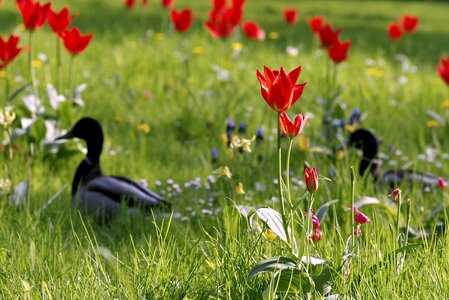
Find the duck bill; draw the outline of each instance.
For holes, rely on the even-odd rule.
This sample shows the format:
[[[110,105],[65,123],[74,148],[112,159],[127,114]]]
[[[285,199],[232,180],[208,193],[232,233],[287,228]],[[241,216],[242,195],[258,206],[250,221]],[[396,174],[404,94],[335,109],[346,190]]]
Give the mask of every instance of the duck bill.
[[[73,133],[71,132],[73,131],[71,131],[67,132],[67,133],[56,138],[55,141],[59,140],[70,139],[74,137]]]

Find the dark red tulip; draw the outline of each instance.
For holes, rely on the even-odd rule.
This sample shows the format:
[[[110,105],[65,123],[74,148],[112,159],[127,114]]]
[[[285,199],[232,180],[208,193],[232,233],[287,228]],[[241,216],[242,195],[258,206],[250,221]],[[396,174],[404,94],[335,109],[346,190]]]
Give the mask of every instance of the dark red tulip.
[[[287,24],[293,25],[294,24],[298,21],[298,13],[296,9],[294,8],[288,8],[283,10],[284,18]]]
[[[171,8],[173,6],[174,2],[174,0],[162,0],[162,6],[165,8]]]
[[[401,18],[400,22],[405,32],[409,32],[412,33],[416,30],[418,26],[419,20],[417,17],[409,15],[405,15]]]
[[[63,7],[59,13],[54,12],[51,8],[49,11],[48,14],[48,22],[52,30],[60,37],[70,24],[71,20],[75,18],[77,16],[69,16],[69,10],[67,7]]]
[[[317,191],[319,185],[318,180],[318,175],[317,171],[315,167],[311,170],[307,167],[305,167],[304,170],[304,174],[306,185],[307,188],[309,192],[313,194],[314,193]]]
[[[243,13],[243,6],[245,1],[239,0],[233,0],[230,7],[226,7],[226,0],[213,0],[213,7],[209,14],[209,18],[205,24],[206,27],[213,37],[218,38],[224,38],[228,37],[233,33],[235,29],[240,23]]]
[[[170,13],[170,18],[176,30],[180,32],[184,32],[188,31],[190,27],[193,20],[193,16],[192,11],[191,9],[185,9],[180,11],[176,11],[174,8]]]
[[[331,25],[332,24],[325,24],[320,30],[318,34],[322,47],[327,48],[328,48],[338,41],[339,37],[339,35],[342,31],[342,29],[338,29],[334,30]]]
[[[301,72],[301,66],[288,73],[282,68],[279,70],[272,70],[265,66],[263,75],[257,70],[256,72],[257,78],[261,86],[261,94],[269,106],[274,110],[280,112],[286,111],[300,98],[307,83],[300,84],[296,84],[297,81]]]
[[[440,64],[437,69],[442,79],[449,85],[449,55],[447,59],[446,59],[442,57],[440,60]]]
[[[397,41],[402,37],[403,33],[403,32],[400,26],[396,23],[390,23],[388,26],[388,32],[390,39],[394,40],[392,41]]]
[[[17,47],[17,45],[19,41],[19,37],[14,35],[12,35],[7,39],[9,40],[4,40],[0,34],[0,70],[4,68],[14,60],[18,55],[22,49],[23,48]]]
[[[310,28],[315,34],[319,34],[319,33],[323,26],[325,19],[324,17],[320,16],[315,16],[308,19],[308,20]]]
[[[336,63],[339,63],[343,61],[347,58],[349,48],[352,42],[348,41],[341,43],[340,41],[336,41],[328,50],[329,56],[332,61]]]
[[[255,22],[251,21],[247,21],[242,24],[242,28],[245,35],[249,38],[255,40],[261,41],[265,40],[266,35],[264,30],[260,28],[260,26]]]
[[[129,9],[130,9],[135,6],[136,1],[137,0],[125,0],[125,6]],[[148,0],[142,0],[142,6],[144,6],[148,5]]]
[[[32,30],[40,29],[45,23],[47,19],[48,12],[50,9],[51,4],[50,2],[43,5],[38,2],[34,2],[33,0],[16,0],[16,4],[22,16],[24,24],[27,30],[34,31]]]
[[[301,114],[296,115],[296,116],[293,122],[291,121],[286,112],[282,112],[279,116],[279,121],[281,129],[281,130],[284,134],[285,135],[291,138],[293,138],[299,135],[302,131],[306,123],[307,123],[308,117]]]
[[[90,42],[94,34],[90,34],[82,35],[77,27],[74,27],[70,30],[66,30],[63,35],[63,39],[65,47],[70,54],[75,56],[83,52]]]

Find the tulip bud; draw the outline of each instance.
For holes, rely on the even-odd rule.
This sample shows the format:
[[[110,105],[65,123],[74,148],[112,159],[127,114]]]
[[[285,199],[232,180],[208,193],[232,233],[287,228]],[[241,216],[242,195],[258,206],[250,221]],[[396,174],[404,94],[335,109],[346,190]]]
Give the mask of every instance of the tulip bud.
[[[306,167],[304,170],[304,174],[306,185],[307,188],[309,192],[313,194],[314,193],[317,191],[319,185],[318,182],[318,176],[317,171],[315,167],[311,170],[310,169]]]

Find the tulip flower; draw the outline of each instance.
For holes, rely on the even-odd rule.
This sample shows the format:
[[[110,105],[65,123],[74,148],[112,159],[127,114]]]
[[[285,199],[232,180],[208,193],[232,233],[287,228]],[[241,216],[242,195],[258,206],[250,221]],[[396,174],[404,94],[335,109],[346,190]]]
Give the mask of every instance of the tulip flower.
[[[309,235],[309,240],[312,241],[316,242],[320,240],[322,237],[322,231],[321,233],[320,229],[315,229],[311,231],[313,232]]]
[[[175,28],[178,32],[184,32],[188,31],[190,27],[193,20],[193,16],[192,11],[191,9],[185,9],[180,11],[176,11],[174,8],[170,13],[170,18]]]
[[[348,41],[341,43],[338,39],[333,45],[328,48],[328,50],[329,56],[332,61],[336,63],[339,63],[343,61],[347,58],[349,48],[352,42]]]
[[[286,23],[290,25],[297,23],[298,19],[298,13],[296,9],[294,8],[287,8],[289,9],[284,9],[283,12],[284,18]]]
[[[282,68],[278,71],[269,69],[268,67],[264,67],[264,76],[257,69],[256,74],[261,86],[261,92],[264,99],[273,110],[280,112],[286,111],[300,98],[307,83],[300,84],[296,84],[297,81],[301,72],[301,66],[288,73]]]
[[[438,72],[443,80],[449,85],[449,55],[447,59],[441,58],[440,59],[440,64],[437,69]]]
[[[173,6],[174,2],[174,0],[162,0],[162,6],[165,8],[171,8]]]
[[[353,208],[355,213],[354,222],[357,224],[364,224],[370,222],[370,218],[368,217],[364,214],[356,207]]]
[[[35,2],[32,0],[16,0],[17,6],[22,16],[25,27],[28,30],[33,31],[42,27],[47,19],[48,12],[50,9],[51,4],[50,2],[43,5],[39,2]]]
[[[417,17],[409,15],[404,15],[401,19],[399,23],[401,24],[405,32],[413,33],[417,29],[419,21],[419,20]]]
[[[308,19],[308,20],[310,28],[311,29],[313,33],[318,34],[322,28],[325,20],[325,18],[320,16],[315,16]]]
[[[388,26],[388,32],[390,39],[394,40],[392,41],[396,41],[398,40],[402,37],[403,33],[401,27],[396,23],[390,23]]]
[[[136,0],[125,0],[125,6],[129,9],[131,9],[135,4]],[[142,6],[144,6],[148,5],[148,0],[142,0]]]
[[[308,117],[301,114],[296,115],[296,116],[293,123],[285,112],[282,112],[279,116],[279,121],[281,128],[282,132],[287,136],[291,138],[298,136],[302,131],[308,119]]]
[[[239,24],[241,20],[243,13],[243,7],[244,1],[240,0],[233,0],[230,7],[226,7],[226,0],[213,0],[213,7],[209,14],[209,18],[206,22],[205,25],[208,30],[214,38],[224,38],[228,37],[233,33],[235,29]]]
[[[443,190],[448,187],[448,183],[441,177],[439,177],[438,180],[438,185],[441,190]]]
[[[393,200],[393,201],[397,202],[401,193],[401,190],[399,188],[395,188],[387,197],[391,197]]]
[[[311,170],[307,167],[305,167],[304,170],[304,175],[307,189],[312,194],[316,192],[319,186],[318,181],[318,175],[317,171],[315,167]]]
[[[245,35],[249,38],[253,40],[256,40],[261,41],[265,40],[266,35],[264,30],[260,28],[260,27],[256,22],[250,21],[246,21],[248,22],[243,23],[242,28]]]
[[[74,27],[70,30],[66,30],[63,35],[63,38],[64,44],[67,50],[70,54],[74,56],[79,54],[84,51],[90,42],[94,34],[90,34],[82,35],[77,27]]]
[[[69,16],[69,10],[67,7],[63,7],[59,13],[57,13],[51,9],[49,10],[48,15],[48,22],[52,30],[61,38],[62,38],[61,34],[63,34],[70,24],[71,20],[77,16]]]
[[[334,30],[331,25],[332,24],[325,24],[320,30],[318,34],[322,47],[327,48],[331,47],[331,46],[337,42],[338,42],[339,35],[342,31],[342,29],[338,29]]]
[[[12,62],[19,54],[22,49],[23,48],[17,47],[17,45],[19,41],[19,37],[11,34],[7,40],[4,40],[1,35],[0,38],[0,70],[4,68]]]

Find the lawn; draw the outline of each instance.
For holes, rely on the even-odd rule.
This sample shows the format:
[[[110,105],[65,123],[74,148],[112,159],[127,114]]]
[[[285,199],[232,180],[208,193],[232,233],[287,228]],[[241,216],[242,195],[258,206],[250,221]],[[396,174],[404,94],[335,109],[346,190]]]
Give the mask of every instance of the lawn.
[[[53,0],[52,8],[67,7],[79,16],[71,22],[84,33],[94,33],[86,50],[72,59],[61,44],[61,65],[58,92],[70,100],[72,89],[85,87],[81,94],[84,106],[64,104],[53,110],[46,85],[57,85],[56,57],[58,40],[47,24],[33,33],[32,52],[27,48],[4,70],[0,70],[0,96],[2,107],[11,106],[17,116],[9,129],[2,127],[1,179],[11,179],[13,186],[30,181],[29,193],[16,205],[2,182],[0,201],[0,298],[8,299],[223,299],[296,298],[328,296],[361,299],[442,299],[449,295],[448,235],[445,231],[448,189],[406,183],[400,184],[402,205],[387,196],[394,188],[374,181],[371,175],[358,176],[361,153],[347,143],[350,136],[349,118],[357,108],[362,114],[357,126],[372,131],[381,142],[379,149],[383,170],[403,168],[449,178],[449,105],[449,89],[436,70],[441,58],[449,56],[448,2],[376,1],[288,1],[250,0],[245,4],[243,20],[255,20],[266,32],[266,41],[250,41],[239,28],[228,39],[214,39],[204,27],[212,3],[206,0],[176,0],[175,8],[192,8],[195,18],[189,32],[179,33],[171,26],[167,10],[156,0],[127,9],[122,1],[90,0],[67,1]],[[73,175],[84,154],[82,141],[71,141],[55,146],[53,139],[85,115],[99,120],[106,136],[101,161],[104,172],[146,181],[149,187],[173,204],[173,213],[131,216],[124,212],[106,224],[100,224],[72,209],[70,189]],[[282,212],[278,190],[277,115],[265,102],[255,73],[265,66],[290,71],[302,65],[298,83],[308,82],[299,101],[288,112],[289,116],[307,113],[309,119],[300,136],[293,139],[290,166],[291,195],[288,202],[301,202],[289,216],[294,233],[283,239],[284,228],[277,230],[261,221],[258,227],[239,212],[238,207],[270,208]],[[335,66],[309,27],[308,18],[319,15],[343,31],[340,39],[352,41],[347,60]],[[315,214],[321,206],[321,241],[308,241],[312,216],[303,214],[311,200],[303,174],[305,161],[317,168],[320,178],[313,204]],[[0,35],[5,38],[14,33],[20,37],[19,46],[27,47],[29,35],[22,25],[22,17],[12,0],[5,0],[0,5]],[[386,26],[406,14],[420,17],[417,31],[392,42]],[[263,139],[251,142],[251,153],[230,148],[225,138],[231,118],[236,127],[232,134],[251,140],[263,128]],[[25,119],[53,121],[55,132],[37,129],[17,137],[9,144],[8,130],[23,128]],[[36,93],[42,101],[42,108],[32,113],[22,100],[34,89],[28,84],[30,52],[36,79]],[[353,236],[352,199],[371,222],[359,226],[363,235]],[[289,27],[281,15],[284,7],[296,7],[299,12],[299,23]],[[248,278],[257,262],[275,257],[265,273]],[[281,138],[283,167],[287,156],[288,137]],[[323,259],[318,263],[301,262],[301,257]],[[225,166],[233,173],[230,179],[222,175]],[[297,266],[279,270],[283,261]],[[218,152],[217,161],[212,161],[212,148]],[[332,119],[329,125],[322,121],[326,116]],[[355,168],[354,185],[350,166]]]

